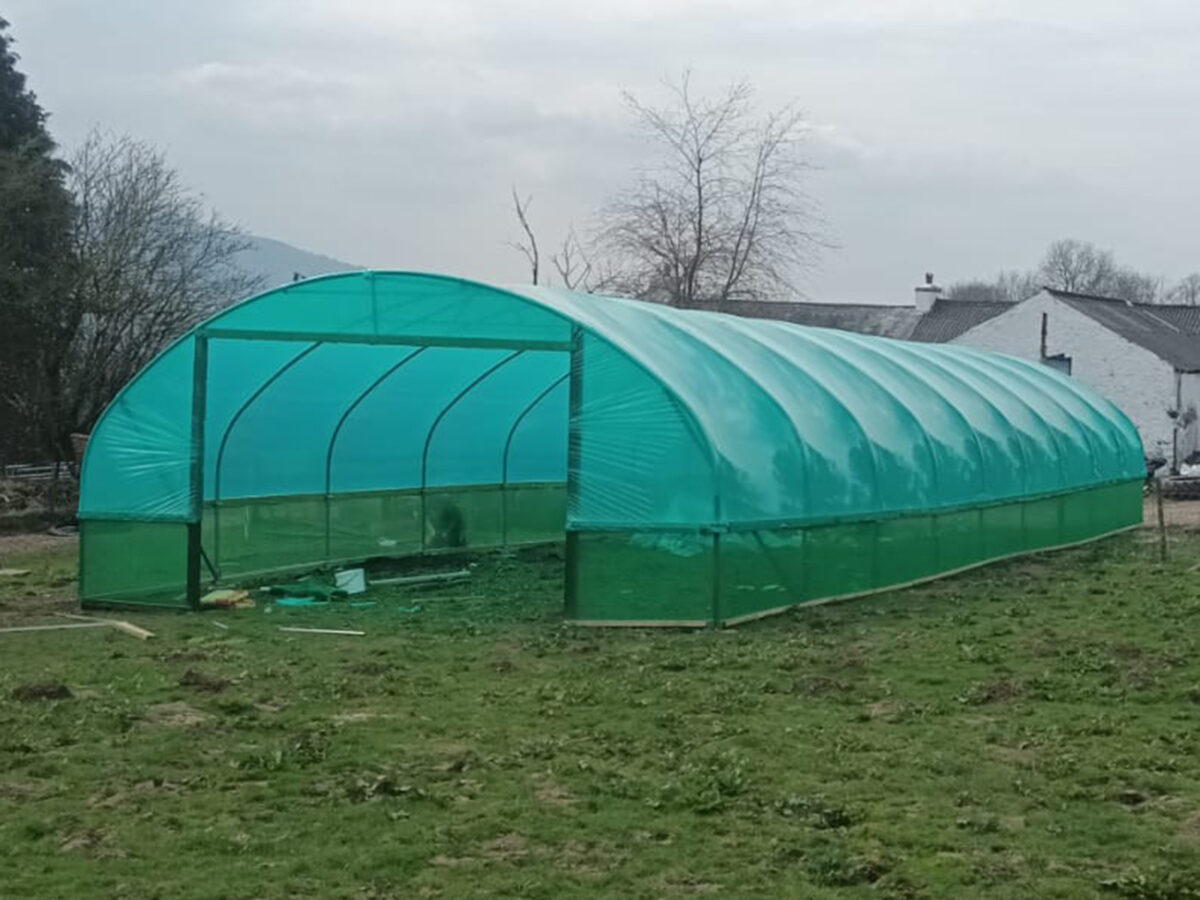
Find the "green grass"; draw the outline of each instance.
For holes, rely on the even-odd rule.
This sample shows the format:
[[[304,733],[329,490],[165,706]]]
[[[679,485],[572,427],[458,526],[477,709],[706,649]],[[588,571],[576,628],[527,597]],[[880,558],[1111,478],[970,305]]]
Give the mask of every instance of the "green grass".
[[[129,612],[127,618],[158,633],[149,643],[107,629],[0,635],[0,897],[181,898],[587,897],[954,898],[1200,898],[1200,540],[1177,534],[1165,569],[1145,532],[1070,552],[1006,564],[918,589],[797,612],[725,632],[582,630],[561,625],[560,564],[553,556],[481,560],[472,582],[418,595],[377,592],[375,609],[245,610],[202,614]],[[3,562],[36,568],[30,579],[0,581],[0,624],[40,620],[64,592],[71,559],[61,552]],[[38,681],[66,684],[71,699],[17,701],[12,692]],[[366,638],[284,634],[282,623],[366,630]]]

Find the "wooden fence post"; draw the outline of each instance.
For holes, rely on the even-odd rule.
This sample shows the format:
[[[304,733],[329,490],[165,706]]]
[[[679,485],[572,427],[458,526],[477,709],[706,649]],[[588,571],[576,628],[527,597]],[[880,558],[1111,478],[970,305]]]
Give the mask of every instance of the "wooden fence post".
[[[1156,500],[1158,529],[1159,531],[1159,546],[1160,562],[1164,564],[1167,562],[1167,540],[1165,526],[1162,486],[1162,480],[1158,478],[1154,478]]]

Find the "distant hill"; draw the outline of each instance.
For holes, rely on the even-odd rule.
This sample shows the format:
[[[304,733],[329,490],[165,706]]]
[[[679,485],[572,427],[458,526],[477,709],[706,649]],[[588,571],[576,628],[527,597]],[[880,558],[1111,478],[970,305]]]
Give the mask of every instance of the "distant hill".
[[[326,256],[306,251],[276,240],[248,234],[245,238],[252,244],[250,248],[237,254],[236,263],[244,270],[263,279],[261,286],[264,290],[292,282],[296,275],[306,278],[330,273],[360,270],[365,268]]]

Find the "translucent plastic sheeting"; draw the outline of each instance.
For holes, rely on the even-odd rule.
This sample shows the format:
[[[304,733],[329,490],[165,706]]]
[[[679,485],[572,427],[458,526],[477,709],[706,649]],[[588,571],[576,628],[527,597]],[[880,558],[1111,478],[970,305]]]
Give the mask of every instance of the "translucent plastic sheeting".
[[[731,625],[805,603],[848,597],[915,582],[1028,551],[1069,545],[1132,526],[1140,515],[1141,487],[1134,481],[1041,498],[942,513],[926,512],[892,518],[703,535],[692,532],[590,532],[571,535],[572,589],[567,598],[567,616],[576,623],[604,625]]]
[[[541,288],[500,288],[425,274],[367,272],[312,279],[271,291],[215,316],[161,355],[114,402],[94,431],[85,461],[80,514],[85,521],[198,524],[206,506],[214,519],[186,553],[191,567],[212,540],[231,559],[237,544],[256,567],[279,559],[328,560],[391,538],[401,518],[415,530],[391,546],[423,552],[433,492],[474,491],[475,535],[504,544],[511,485],[566,485],[566,530],[636,535],[690,534],[702,543],[719,532],[789,533],[791,529],[937,514],[941,529],[960,511],[1001,506],[1138,480],[1144,471],[1137,431],[1113,405],[1076,382],[1037,364],[953,346],[923,345]],[[1022,550],[1073,532],[1065,525],[1052,533],[1022,530]],[[243,503],[244,536],[238,539],[221,507]],[[719,580],[721,548],[708,546],[715,581]],[[540,511],[525,531],[542,534],[546,514]],[[1132,517],[1132,500],[1120,493],[1121,520]],[[394,528],[368,525],[373,509]],[[286,515],[270,505],[292,498]],[[291,534],[300,550],[284,550]]]
[[[509,429],[526,404],[564,375],[572,321],[582,327],[595,371],[584,376],[584,414],[598,430],[580,429],[584,451],[598,468],[611,448],[641,446],[666,431],[688,444],[712,482],[702,503],[660,485],[673,474],[647,469],[610,476],[597,471],[572,509],[609,508],[595,523],[609,522],[612,508],[630,509],[629,522],[707,525],[760,520],[820,520],[826,517],[968,504],[1136,476],[1142,466],[1131,426],[1109,403],[1056,373],[962,348],[910,345],[836,332],[537,289],[525,290],[530,299],[490,288],[417,276],[355,274],[300,283],[235,308],[205,325],[210,347],[206,385],[204,495],[216,496],[216,459],[222,453],[221,497],[260,496],[325,490],[325,456],[340,422],[331,468],[335,491],[420,485],[420,468],[440,484],[498,481]],[[103,477],[87,478],[82,514],[188,519],[192,337],[170,349],[122,395],[96,431],[86,466],[104,468]],[[491,366],[499,367],[446,412],[444,407]],[[535,442],[515,441],[515,466],[522,467]],[[498,346],[428,347],[427,341],[494,344]],[[417,344],[346,343],[381,338],[418,340]],[[276,377],[232,423],[243,403]],[[552,473],[549,457],[528,465]],[[442,418],[426,453],[429,426]],[[346,408],[368,390],[345,420]],[[619,485],[621,497],[601,495]]]

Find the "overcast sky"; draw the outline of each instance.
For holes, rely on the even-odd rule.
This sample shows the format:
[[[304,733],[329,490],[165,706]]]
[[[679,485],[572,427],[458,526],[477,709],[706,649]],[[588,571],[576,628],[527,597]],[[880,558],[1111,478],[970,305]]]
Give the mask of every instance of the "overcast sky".
[[[553,243],[572,221],[583,227],[605,195],[624,181],[641,150],[620,107],[621,89],[654,99],[657,82],[690,66],[702,87],[747,78],[768,106],[795,98],[812,120],[807,153],[820,166],[809,182],[835,243],[804,288],[817,301],[903,302],[926,269],[943,282],[1031,265],[1054,237],[1078,237],[1112,248],[1125,262],[1172,278],[1200,268],[1200,1],[1172,0],[522,0],[9,0],[3,5],[26,72],[60,143],[69,148],[96,124],[162,145],[184,177],[230,219],[257,233],[370,267],[431,270],[504,281],[521,279],[524,263],[504,242],[515,236],[507,199],[510,183],[535,196],[531,215],[543,243]]]

